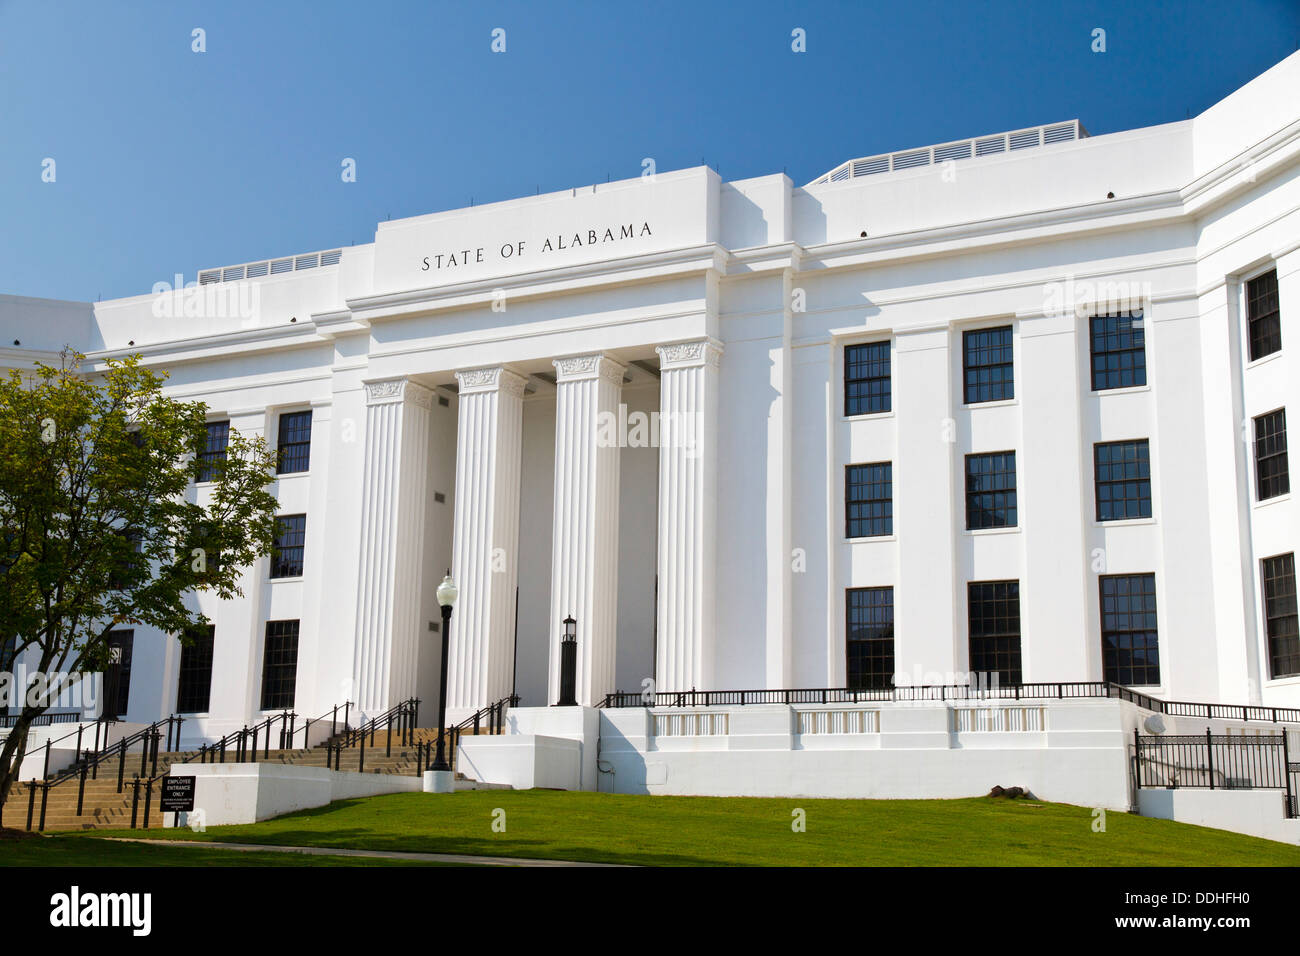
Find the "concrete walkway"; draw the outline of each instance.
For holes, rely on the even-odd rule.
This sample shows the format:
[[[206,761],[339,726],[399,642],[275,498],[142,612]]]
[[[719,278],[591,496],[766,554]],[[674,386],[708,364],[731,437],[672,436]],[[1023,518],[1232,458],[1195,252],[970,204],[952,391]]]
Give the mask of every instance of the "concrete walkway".
[[[319,847],[230,843],[210,841],[159,840],[128,838],[104,838],[116,842],[145,844],[155,846],[179,846],[254,852],[274,852],[366,858],[377,858],[469,865],[544,867],[619,867],[624,865],[540,859],[482,856]]]

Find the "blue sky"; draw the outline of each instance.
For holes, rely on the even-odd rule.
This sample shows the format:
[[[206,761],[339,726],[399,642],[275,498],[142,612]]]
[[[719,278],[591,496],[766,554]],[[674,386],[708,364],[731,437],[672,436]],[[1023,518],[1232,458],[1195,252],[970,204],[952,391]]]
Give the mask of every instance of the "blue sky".
[[[948,3],[914,0],[899,4],[764,2],[545,3],[249,2],[0,0],[0,293],[89,300],[139,294],[180,272],[190,281],[201,268],[371,241],[377,221],[639,175],[646,156],[662,171],[709,163],[728,181],[785,170],[800,186],[848,158],[1078,117],[1093,134],[1177,121],[1200,111],[1296,50],[1300,40],[1300,0]],[[791,52],[791,30],[806,30],[807,53]],[[342,159],[356,159],[357,182],[341,182]],[[491,52],[491,30],[506,30],[506,53]],[[1092,53],[1092,30],[1106,29],[1106,53]],[[206,32],[206,53],[191,51],[194,28]],[[55,182],[42,182],[44,159],[54,159]]]

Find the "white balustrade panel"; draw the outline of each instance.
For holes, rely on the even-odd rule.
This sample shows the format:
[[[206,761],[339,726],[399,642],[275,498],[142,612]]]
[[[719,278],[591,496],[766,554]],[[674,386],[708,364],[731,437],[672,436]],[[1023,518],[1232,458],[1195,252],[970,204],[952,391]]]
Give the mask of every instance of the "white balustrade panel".
[[[1006,732],[1042,732],[1045,728],[1045,708],[1038,706],[995,706],[997,707],[955,708],[951,711],[952,731],[956,733]]]

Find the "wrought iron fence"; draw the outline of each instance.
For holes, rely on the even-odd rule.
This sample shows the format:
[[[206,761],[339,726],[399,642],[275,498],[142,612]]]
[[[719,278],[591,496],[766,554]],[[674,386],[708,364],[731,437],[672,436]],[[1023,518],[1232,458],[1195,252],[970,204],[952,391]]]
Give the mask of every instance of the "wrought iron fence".
[[[1296,817],[1297,775],[1300,765],[1290,762],[1287,734],[1251,735],[1216,734],[1207,729],[1204,735],[1180,735],[1154,736],[1142,735],[1134,729],[1134,773],[1138,788],[1234,790],[1276,789],[1284,792],[1286,811],[1289,817]]]

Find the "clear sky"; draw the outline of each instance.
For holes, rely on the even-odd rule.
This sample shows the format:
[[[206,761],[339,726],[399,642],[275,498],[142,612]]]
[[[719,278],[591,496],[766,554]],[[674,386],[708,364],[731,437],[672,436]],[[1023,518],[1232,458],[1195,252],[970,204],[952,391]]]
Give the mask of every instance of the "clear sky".
[[[1094,134],[1182,120],[1203,110],[1300,46],[1300,0],[933,2],[694,2],[493,3],[188,0],[0,0],[0,293],[86,300],[140,294],[180,272],[192,282],[198,269],[371,241],[378,221],[639,175],[646,156],[662,171],[708,163],[727,181],[786,170],[799,186],[849,158],[1075,118]],[[806,31],[806,53],[791,51],[793,29]],[[493,28],[505,29],[505,53],[491,51]],[[1095,28],[1105,29],[1106,52],[1092,52]],[[205,30],[206,53],[192,51],[194,29]],[[356,182],[343,183],[341,163],[356,162]],[[52,158],[54,182],[42,180]]]

